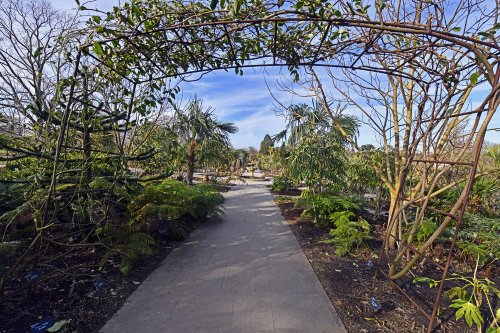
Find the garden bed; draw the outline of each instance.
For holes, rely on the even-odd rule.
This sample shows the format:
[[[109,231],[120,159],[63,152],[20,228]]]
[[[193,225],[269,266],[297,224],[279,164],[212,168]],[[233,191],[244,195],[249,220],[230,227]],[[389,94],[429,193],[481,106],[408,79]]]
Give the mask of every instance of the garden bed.
[[[335,307],[348,331],[365,333],[378,332],[425,332],[425,328],[428,322],[424,315],[386,280],[380,276],[374,281],[374,268],[367,268],[367,261],[373,253],[379,253],[382,243],[380,239],[382,227],[373,225],[372,234],[374,238],[370,240],[362,247],[358,248],[354,254],[343,257],[336,255],[334,246],[320,243],[328,238],[329,234],[327,230],[320,229],[309,220],[300,217],[302,210],[294,207],[294,203],[286,202],[278,205],[327,293],[332,303]],[[430,313],[437,289],[430,289],[423,285],[415,285],[409,280],[400,283],[404,287],[409,288],[408,292]],[[455,322],[453,311],[443,307],[441,311],[441,317],[448,319],[434,332],[460,333],[475,332],[477,330],[468,328],[463,321]],[[440,272],[436,272],[433,266],[425,262],[418,269],[423,276],[438,278]],[[379,312],[375,312],[368,303],[371,298],[375,298],[383,306]],[[448,300],[444,299],[443,304]]]
[[[13,295],[2,300],[0,307],[1,332],[28,332],[31,325],[50,315],[55,321],[72,320],[58,332],[97,332],[104,324],[122,305],[125,301],[135,290],[165,258],[176,247],[176,243],[162,243],[155,246],[155,255],[141,259],[140,264],[135,267],[128,276],[124,276],[118,269],[107,271],[100,278],[95,267],[89,268],[81,268],[77,271],[80,277],[73,288],[72,277],[59,275],[55,277],[46,276],[47,271],[40,271],[40,282],[24,290],[24,298]],[[64,257],[64,261],[69,267],[84,266],[93,266],[95,262],[95,254],[89,251],[85,251]],[[24,284],[23,280],[18,284]],[[42,280],[47,277],[46,281]],[[99,283],[103,283],[102,287]]]
[[[302,192],[302,190],[295,188],[291,188],[293,189],[289,189],[278,191],[271,190],[271,194],[272,193],[276,195],[291,196],[300,196]]]
[[[197,218],[187,216],[182,218],[183,233],[170,232],[166,234],[154,223],[150,227],[156,243],[151,245],[153,255],[147,256],[140,255],[129,274],[125,275],[120,271],[121,265],[120,258],[113,256],[106,256],[104,246],[93,246],[92,242],[86,243],[74,241],[73,246],[44,243],[44,247],[26,257],[27,262],[38,263],[36,267],[22,266],[5,286],[0,297],[0,333],[30,331],[30,326],[50,317],[56,322],[66,321],[67,323],[57,332],[97,332],[113,314],[117,312],[128,297],[163,261],[180,243],[180,240],[202,223],[211,223],[208,219],[203,217]],[[0,252],[0,277],[4,275],[15,263],[32,241],[32,236],[17,237],[17,247],[13,247],[8,254]],[[110,215],[111,224],[117,221],[127,221],[129,217],[122,206],[121,209],[114,209]],[[55,227],[51,231],[52,239],[60,239],[65,241],[69,234],[67,229],[59,229]],[[221,187],[220,191],[227,191],[231,187]],[[77,236],[82,230],[73,231]],[[164,186],[173,186],[173,182]],[[204,204],[203,209],[206,209],[208,204]],[[69,225],[61,224],[59,228]],[[0,251],[7,251],[1,247]]]
[[[13,295],[2,300],[0,306],[0,332],[28,332],[31,325],[48,316],[52,316],[55,321],[66,320],[72,321],[58,332],[97,332],[106,322],[109,318],[115,314],[125,301],[135,290],[163,261],[181,242],[164,242],[158,242],[154,247],[154,256],[142,257],[132,270],[128,276],[124,276],[118,268],[101,272],[104,279],[101,279],[96,267],[79,269],[78,273],[81,277],[75,285],[71,298],[69,295],[72,288],[72,278],[63,276],[51,277],[43,271],[39,271],[41,274],[39,283],[24,290],[25,297],[20,297]],[[95,254],[89,251],[84,252],[76,252],[72,255],[64,257],[64,261],[69,267],[84,266],[95,266]],[[97,288],[98,282],[105,282],[102,287]],[[19,280],[19,284],[25,284],[25,281]],[[42,281],[45,277],[49,281]]]

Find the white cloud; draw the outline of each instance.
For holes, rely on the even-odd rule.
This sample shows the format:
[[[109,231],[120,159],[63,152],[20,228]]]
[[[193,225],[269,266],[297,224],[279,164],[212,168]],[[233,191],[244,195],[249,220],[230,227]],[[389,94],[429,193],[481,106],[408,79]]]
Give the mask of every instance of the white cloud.
[[[220,72],[210,74],[198,81],[192,82],[186,82],[182,84],[184,100],[194,95],[203,100],[205,106],[211,106],[215,109],[215,113],[221,120],[233,122],[239,127],[239,132],[232,136],[232,145],[238,148],[253,146],[258,147],[265,134],[273,135],[281,131],[284,127],[284,119],[275,115],[272,109],[275,102],[268,90],[262,72],[249,72],[242,77],[229,73]],[[279,79],[279,74],[271,74],[265,77],[273,91],[273,95],[286,105],[297,102],[297,98],[285,92],[274,89],[274,80]]]
[[[235,122],[239,129],[238,133],[232,137],[232,142],[234,147],[241,148],[252,146],[259,148],[260,141],[264,138],[265,134],[270,134],[271,136],[283,130],[285,123],[285,119],[276,115],[270,110],[262,110],[256,112],[241,120]]]

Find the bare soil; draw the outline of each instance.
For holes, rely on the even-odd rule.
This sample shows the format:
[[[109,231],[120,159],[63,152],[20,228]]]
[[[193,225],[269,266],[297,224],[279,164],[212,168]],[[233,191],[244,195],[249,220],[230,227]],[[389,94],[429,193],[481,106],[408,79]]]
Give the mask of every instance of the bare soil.
[[[302,192],[302,190],[294,188],[292,189],[285,190],[279,191],[275,191],[271,190],[271,194],[272,193],[276,195],[291,196],[300,196]]]
[[[125,301],[135,290],[164,260],[181,242],[159,237],[155,234],[156,243],[153,247],[154,255],[140,257],[128,275],[123,275],[119,269],[119,258],[109,259],[106,265],[102,266],[98,259],[102,257],[102,253],[96,253],[96,248],[84,247],[68,251],[67,248],[52,248],[42,256],[53,259],[31,270],[19,272],[14,280],[5,286],[4,290],[0,294],[0,333],[23,332],[30,332],[30,326],[49,316],[55,321],[70,320],[59,332],[85,333],[98,332],[108,319],[115,314]],[[22,253],[16,253],[9,256],[0,255],[0,277]],[[210,221],[186,221],[191,228],[186,231],[192,231],[201,223],[210,223]],[[40,276],[30,284],[27,276],[34,272]],[[32,239],[26,239],[22,241],[30,243]],[[223,190],[229,190],[229,186]]]

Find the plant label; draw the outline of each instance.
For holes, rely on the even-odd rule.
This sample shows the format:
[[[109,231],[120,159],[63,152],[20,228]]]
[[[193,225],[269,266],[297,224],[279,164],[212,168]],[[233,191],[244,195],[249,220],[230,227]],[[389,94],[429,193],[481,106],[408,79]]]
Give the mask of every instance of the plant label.
[[[369,303],[373,310],[376,312],[380,311],[382,307],[380,303],[374,298],[371,298],[369,301]]]
[[[366,266],[368,269],[372,269],[374,266],[374,264],[372,260],[371,259],[367,261]]]
[[[30,326],[31,330],[30,331],[31,333],[46,332],[49,328],[53,326],[54,322],[54,321],[52,316],[48,316],[46,317],[40,321]]]
[[[41,273],[40,273],[36,271],[32,271],[34,272],[30,272],[27,276],[26,274],[26,280],[31,284],[35,283],[41,276]]]
[[[100,290],[105,286],[106,282],[107,281],[103,278],[98,279],[94,284],[96,289],[96,290]]]

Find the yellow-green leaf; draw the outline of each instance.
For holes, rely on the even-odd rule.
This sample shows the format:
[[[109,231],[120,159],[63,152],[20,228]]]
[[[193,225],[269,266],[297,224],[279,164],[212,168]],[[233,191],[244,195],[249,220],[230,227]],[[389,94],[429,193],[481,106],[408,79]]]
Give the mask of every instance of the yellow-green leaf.
[[[93,49],[96,54],[101,57],[104,56],[104,51],[101,44],[99,42],[95,41],[93,44]]]
[[[479,78],[479,74],[477,72],[473,72],[475,73],[472,73],[470,77],[471,85],[473,85],[473,86],[477,84]]]

